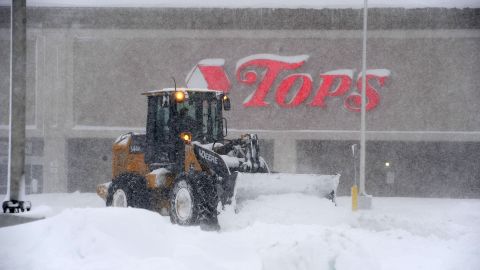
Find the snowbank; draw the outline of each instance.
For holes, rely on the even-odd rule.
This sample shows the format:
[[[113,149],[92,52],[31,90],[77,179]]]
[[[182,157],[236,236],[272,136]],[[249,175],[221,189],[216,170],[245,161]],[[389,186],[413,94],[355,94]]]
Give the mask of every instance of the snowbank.
[[[105,203],[102,199],[95,194],[91,193],[81,193],[77,191],[72,193],[55,193],[37,194],[33,194],[27,195],[26,201],[27,200],[31,201],[32,205],[31,211],[19,214],[19,215],[33,218],[50,217],[59,213],[64,210],[68,208],[100,207],[104,207]],[[4,198],[1,194],[0,198]]]
[[[299,194],[289,194],[259,197],[242,203],[237,214],[230,207],[219,216],[222,232],[205,232],[196,227],[182,227],[170,224],[169,218],[145,210],[135,209],[105,208],[95,194],[37,194],[35,207],[50,207],[53,215],[58,209],[52,203],[61,203],[65,209],[58,214],[39,221],[0,229],[0,269],[229,269],[461,269],[480,269],[480,229],[480,200],[393,198],[374,198],[374,210],[350,212],[350,198],[344,197],[338,198],[338,208],[325,199]]]

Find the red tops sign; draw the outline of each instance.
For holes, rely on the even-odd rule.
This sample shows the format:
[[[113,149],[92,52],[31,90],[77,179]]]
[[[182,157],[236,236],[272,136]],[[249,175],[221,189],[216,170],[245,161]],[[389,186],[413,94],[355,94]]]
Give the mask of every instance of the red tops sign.
[[[237,82],[249,85],[256,85],[256,89],[246,99],[243,103],[244,107],[264,107],[270,105],[266,100],[267,95],[272,89],[275,82],[281,80],[275,90],[275,101],[280,107],[291,108],[304,104],[308,97],[313,96],[312,101],[305,105],[316,107],[326,107],[327,97],[344,97],[344,107],[349,110],[359,112],[361,105],[361,73],[357,74],[356,80],[354,80],[354,69],[340,69],[319,74],[318,76],[321,81],[318,89],[313,89],[313,79],[310,74],[302,73],[293,73],[283,77],[279,77],[287,71],[295,71],[304,65],[308,59],[309,55],[289,56],[282,56],[267,54],[257,54],[240,59],[237,63],[235,72]],[[232,86],[224,68],[225,59],[204,59],[199,62],[187,76],[187,87],[201,87],[220,90],[228,92]],[[379,104],[380,98],[379,90],[372,85],[374,81],[379,88],[384,86],[391,73],[386,69],[367,70],[366,79],[366,95],[367,99],[366,110],[372,110]],[[288,94],[293,94],[293,98],[287,100]],[[356,91],[351,91],[353,84]]]

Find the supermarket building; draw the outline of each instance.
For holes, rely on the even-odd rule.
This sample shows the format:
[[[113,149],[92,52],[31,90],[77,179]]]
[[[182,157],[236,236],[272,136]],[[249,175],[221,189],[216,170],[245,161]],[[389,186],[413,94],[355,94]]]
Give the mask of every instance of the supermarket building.
[[[342,173],[339,194],[346,194],[353,180],[353,160],[350,147],[359,141],[358,89],[361,65],[362,9],[265,9],[153,8],[47,8],[33,7],[28,9],[27,60],[27,186],[36,178],[42,192],[93,192],[96,184],[110,180],[111,144],[123,132],[144,130],[146,111],[145,98],[139,94],[146,90],[171,87],[173,75],[180,85],[220,88],[229,93],[233,103],[227,115],[230,136],[237,136],[243,133],[257,133],[262,140],[262,154],[276,171],[304,173]],[[367,191],[377,196],[480,197],[480,9],[426,8],[422,9],[374,8],[369,11],[367,94]],[[5,191],[8,145],[9,45],[9,7],[0,7],[0,193]]]

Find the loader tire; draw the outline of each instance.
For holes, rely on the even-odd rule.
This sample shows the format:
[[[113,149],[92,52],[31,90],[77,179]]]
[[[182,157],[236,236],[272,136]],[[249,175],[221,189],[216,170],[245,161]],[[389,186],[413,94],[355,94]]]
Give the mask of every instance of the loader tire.
[[[126,174],[122,174],[112,181],[112,183],[109,188],[106,200],[106,206],[123,207],[130,207],[147,209],[151,209],[151,195],[147,187],[145,178],[139,175],[127,173]]]
[[[215,179],[202,172],[190,174],[182,173],[177,176],[175,180],[174,185],[170,193],[170,216],[172,223],[186,226],[193,225],[199,225],[204,230],[218,230],[219,228],[217,216],[218,215],[217,211],[218,197],[215,184]]]

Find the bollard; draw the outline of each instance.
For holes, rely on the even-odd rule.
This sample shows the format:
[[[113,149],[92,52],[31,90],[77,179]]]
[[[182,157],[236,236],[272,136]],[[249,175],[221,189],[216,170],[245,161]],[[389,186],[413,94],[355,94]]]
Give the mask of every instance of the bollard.
[[[352,206],[352,211],[357,211],[358,209],[358,187],[357,185],[353,185],[351,188]]]

